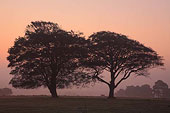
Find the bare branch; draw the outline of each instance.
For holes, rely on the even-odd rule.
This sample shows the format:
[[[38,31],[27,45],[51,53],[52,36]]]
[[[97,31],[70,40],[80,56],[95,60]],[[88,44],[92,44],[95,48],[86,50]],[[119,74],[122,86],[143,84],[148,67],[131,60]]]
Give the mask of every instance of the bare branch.
[[[99,70],[98,72],[95,68],[96,72],[94,76],[94,78],[96,78],[101,82],[106,83],[104,84],[110,85],[108,82],[98,76],[99,74]]]
[[[95,79],[96,77],[99,81],[104,83],[108,85],[109,87],[110,84],[98,76],[95,76]]]
[[[120,69],[114,78],[115,80],[123,70],[123,69],[124,68]]]
[[[125,73],[123,77],[118,81],[120,82],[117,82],[116,86],[115,84],[115,88],[124,80],[125,80],[130,76],[132,72],[135,72],[133,71],[129,71],[131,72],[125,71]]]

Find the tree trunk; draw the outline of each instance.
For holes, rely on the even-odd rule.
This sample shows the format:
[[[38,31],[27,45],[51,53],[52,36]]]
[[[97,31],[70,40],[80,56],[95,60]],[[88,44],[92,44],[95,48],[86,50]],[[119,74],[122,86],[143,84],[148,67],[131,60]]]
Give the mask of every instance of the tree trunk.
[[[50,88],[49,88],[51,95],[53,98],[57,98],[58,96],[56,90],[56,88],[52,87]]]
[[[111,75],[111,79],[109,87],[109,97],[107,98],[115,98],[114,94],[115,86],[115,81],[114,76],[113,69],[112,67],[110,71]]]
[[[110,84],[109,89],[109,97],[107,98],[115,98],[114,93],[114,91],[115,89],[113,84]]]
[[[52,97],[55,98],[59,97],[58,96],[56,90],[56,81],[54,77],[51,81],[51,84],[48,86],[50,87],[48,87]]]

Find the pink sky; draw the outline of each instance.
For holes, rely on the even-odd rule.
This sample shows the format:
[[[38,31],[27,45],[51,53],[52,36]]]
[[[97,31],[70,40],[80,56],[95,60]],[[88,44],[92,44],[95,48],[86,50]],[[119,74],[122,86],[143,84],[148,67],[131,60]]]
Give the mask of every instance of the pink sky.
[[[25,28],[31,21],[42,20],[47,21],[51,21],[57,23],[64,29],[84,32],[85,36],[88,36],[94,32],[103,30],[107,30],[127,35],[130,38],[138,41],[152,48],[165,58],[165,66],[166,70],[162,70],[158,69],[151,70],[150,78],[138,77],[131,77],[117,88],[125,88],[126,85],[133,85],[137,84],[139,85],[147,83],[152,85],[156,80],[160,79],[166,82],[170,85],[170,20],[170,0],[1,0],[0,3],[0,53],[0,88],[6,87],[10,87],[8,83],[13,75],[9,75],[10,69],[7,69],[8,62],[6,59],[7,55],[7,51],[13,44],[15,39],[19,36],[23,36]],[[94,95],[107,94],[107,87],[102,83],[99,85],[97,85],[92,88],[85,89],[81,89],[81,92],[75,89],[73,90],[65,90],[59,92],[62,94],[67,94],[68,92],[73,95],[87,94]],[[45,90],[38,90],[34,91],[30,90],[25,92],[28,94],[33,94],[41,92],[48,92]],[[17,94],[23,94],[23,91],[18,90]]]

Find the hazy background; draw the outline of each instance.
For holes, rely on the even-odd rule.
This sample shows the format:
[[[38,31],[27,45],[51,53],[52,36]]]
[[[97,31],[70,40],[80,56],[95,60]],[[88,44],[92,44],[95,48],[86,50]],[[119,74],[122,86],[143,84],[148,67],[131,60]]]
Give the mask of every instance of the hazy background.
[[[84,32],[84,35],[87,37],[94,32],[103,30],[107,30],[127,35],[129,38],[134,39],[142,43],[146,46],[150,47],[157,51],[159,55],[163,56],[165,60],[165,66],[166,70],[156,69],[151,70],[150,73],[151,73],[150,78],[132,76],[127,80],[122,83],[117,89],[124,88],[128,85],[134,85],[149,84],[152,86],[154,82],[160,79],[166,82],[170,87],[170,0],[0,0],[0,88],[8,87],[11,88],[8,84],[13,75],[9,75],[10,70],[11,69],[7,68],[8,62],[6,58],[8,55],[7,51],[14,43],[15,38],[24,35],[25,28],[31,21],[35,21],[40,20],[49,21],[57,23],[64,29]],[[108,87],[101,83],[92,87],[86,88],[76,89],[76,88],[65,90],[59,90],[58,93],[64,95],[95,95],[108,94]],[[17,90],[13,89],[14,94],[49,94],[47,89],[23,90]]]

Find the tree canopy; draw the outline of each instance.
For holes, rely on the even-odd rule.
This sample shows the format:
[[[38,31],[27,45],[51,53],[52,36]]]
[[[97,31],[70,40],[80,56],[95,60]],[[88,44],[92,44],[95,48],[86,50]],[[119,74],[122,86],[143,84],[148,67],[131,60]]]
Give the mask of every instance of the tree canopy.
[[[103,31],[92,34],[89,38],[91,44],[89,47],[91,51],[91,57],[89,62],[88,63],[89,67],[90,67],[95,70],[96,70],[96,75],[93,77],[104,83],[108,85],[110,89],[109,97],[114,97],[114,89],[123,81],[130,77],[133,73],[139,76],[144,76],[148,75],[147,70],[158,66],[163,66],[162,57],[157,54],[154,50],[150,48],[145,46],[137,41],[130,39],[126,36],[121,34],[116,33],[107,31]],[[110,81],[107,81],[103,79],[100,75],[101,75],[102,71],[106,71],[110,73]]]
[[[48,87],[53,97],[57,97],[56,88],[62,88],[69,87],[73,85],[78,85],[85,84],[89,83],[88,75],[81,73],[83,73],[80,68],[82,63],[80,62],[83,58],[87,56],[85,46],[86,40],[78,34],[75,34],[73,31],[69,32],[61,29],[57,24],[50,22],[38,21],[34,21],[36,22],[31,22],[31,24],[27,26],[26,31],[24,36],[16,39],[13,46],[8,51],[9,55],[7,58],[10,63],[9,63],[8,67],[12,68],[10,74],[14,75],[10,82],[13,87],[20,88],[36,88],[41,86]]]

